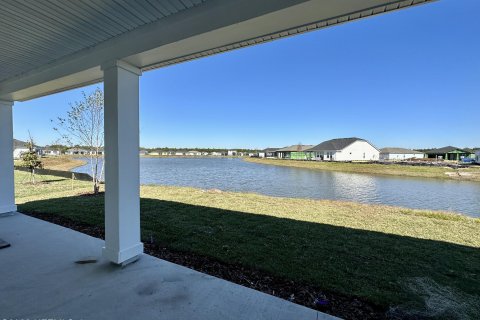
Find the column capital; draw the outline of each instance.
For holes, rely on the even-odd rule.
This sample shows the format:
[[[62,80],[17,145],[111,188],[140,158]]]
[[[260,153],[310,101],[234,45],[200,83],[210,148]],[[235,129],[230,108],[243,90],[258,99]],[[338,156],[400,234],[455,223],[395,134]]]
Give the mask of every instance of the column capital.
[[[101,66],[101,70],[104,71],[114,68],[120,68],[124,70],[128,71],[139,76],[143,75],[142,74],[142,70],[124,61],[120,60],[113,60],[103,63]]]
[[[8,106],[12,107],[14,103],[14,101],[6,100],[4,100],[0,99],[0,106]]]

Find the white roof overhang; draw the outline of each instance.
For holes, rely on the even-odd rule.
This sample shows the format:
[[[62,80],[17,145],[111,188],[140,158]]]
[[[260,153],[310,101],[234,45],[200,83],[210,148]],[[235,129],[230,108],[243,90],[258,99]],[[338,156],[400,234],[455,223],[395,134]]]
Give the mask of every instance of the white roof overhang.
[[[122,60],[143,70],[149,70],[182,62],[317,29],[331,26],[419,4],[435,1],[431,0],[278,0],[169,0],[169,4],[177,2],[176,10],[167,7],[164,0],[132,1],[125,4],[125,0],[87,0],[66,2],[54,11],[51,6],[42,6],[45,0],[36,0],[35,7],[36,23],[29,22],[16,28],[14,21],[8,19],[7,15],[18,17],[16,23],[22,23],[21,17],[29,18],[31,7],[26,8],[11,0],[7,9],[0,11],[0,99],[22,101],[102,81],[103,74],[99,66],[111,60]],[[114,14],[118,10],[124,10],[124,18],[133,13],[140,23],[136,24]],[[63,9],[67,14],[75,14],[69,20],[51,14],[61,14]],[[2,21],[8,21],[8,28],[2,28]]]

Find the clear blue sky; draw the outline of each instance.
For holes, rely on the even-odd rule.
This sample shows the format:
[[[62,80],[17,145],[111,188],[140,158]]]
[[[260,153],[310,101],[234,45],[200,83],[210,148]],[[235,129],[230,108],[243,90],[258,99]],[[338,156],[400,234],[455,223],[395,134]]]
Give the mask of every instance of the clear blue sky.
[[[189,147],[252,148],[279,147],[296,143],[315,144],[331,138],[356,136],[366,138],[379,147],[392,146],[418,148],[438,147],[449,145],[464,147],[480,146],[480,18],[480,0],[442,0],[435,3],[400,11],[239,50],[145,73],[141,78],[141,145],[147,147]],[[25,139],[30,131],[40,145],[50,144],[58,138],[49,120],[67,112],[69,102],[79,99],[81,90],[92,91],[96,86],[92,86],[16,104],[14,108],[14,129],[16,138]]]

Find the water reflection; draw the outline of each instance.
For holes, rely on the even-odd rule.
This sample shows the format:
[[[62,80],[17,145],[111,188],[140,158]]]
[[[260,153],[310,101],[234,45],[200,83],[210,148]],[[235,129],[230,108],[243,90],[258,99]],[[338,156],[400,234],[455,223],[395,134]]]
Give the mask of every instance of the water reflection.
[[[337,173],[332,174],[330,178],[332,181],[332,189],[333,193],[330,198],[335,198],[344,200],[364,202],[378,202],[378,189],[377,180],[374,176],[343,173]]]
[[[240,159],[216,158],[141,158],[141,184],[153,184],[179,186],[188,186],[207,189],[215,189],[246,192],[253,192],[274,196],[342,200],[402,206],[405,207],[455,211],[480,218],[480,183],[432,179],[406,178],[321,171],[248,163]],[[77,168],[77,172],[89,172],[89,166]]]

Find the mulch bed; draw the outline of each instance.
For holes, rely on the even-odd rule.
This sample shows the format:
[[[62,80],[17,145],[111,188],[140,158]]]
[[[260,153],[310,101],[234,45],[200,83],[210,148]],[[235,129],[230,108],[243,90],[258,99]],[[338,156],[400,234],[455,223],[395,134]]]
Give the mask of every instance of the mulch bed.
[[[358,298],[325,291],[318,287],[307,284],[278,277],[259,270],[238,265],[226,263],[213,258],[188,252],[180,252],[156,243],[144,243],[145,253],[180,265],[260,291],[316,310],[346,319],[391,319],[385,309]],[[94,237],[104,239],[104,228],[73,221],[69,219],[52,214],[30,213],[25,214],[87,234]]]

